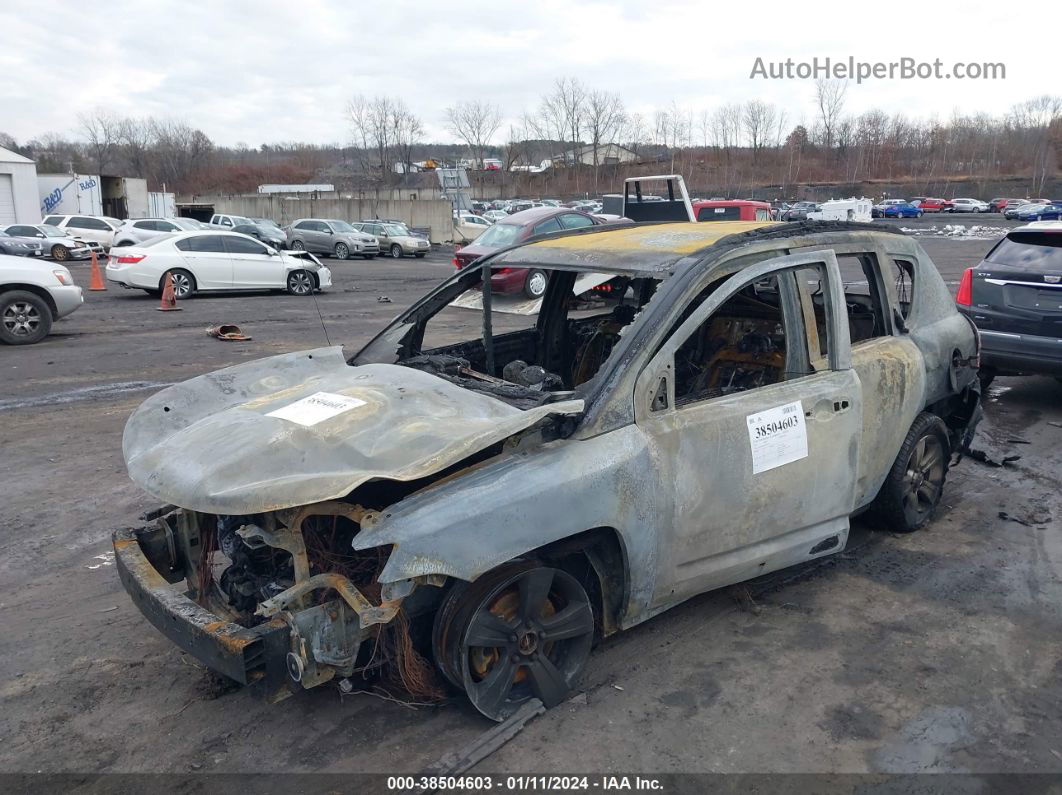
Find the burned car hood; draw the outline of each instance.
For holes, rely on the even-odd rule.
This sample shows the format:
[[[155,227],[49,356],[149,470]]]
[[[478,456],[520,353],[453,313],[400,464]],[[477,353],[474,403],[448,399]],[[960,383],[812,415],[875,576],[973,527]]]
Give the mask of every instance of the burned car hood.
[[[185,508],[212,513],[245,515],[340,498],[362,483],[373,478],[411,480],[430,475],[553,414],[578,414],[583,408],[582,400],[569,400],[521,410],[491,396],[471,391],[429,373],[394,364],[347,365],[339,346],[276,356],[231,367],[171,386],[147,399],[132,415],[125,428],[122,448],[131,478],[156,498]]]

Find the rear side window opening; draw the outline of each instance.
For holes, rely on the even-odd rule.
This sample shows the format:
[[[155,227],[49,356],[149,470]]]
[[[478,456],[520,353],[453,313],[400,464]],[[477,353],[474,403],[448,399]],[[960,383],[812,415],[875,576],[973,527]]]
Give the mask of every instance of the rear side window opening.
[[[1062,232],[1011,232],[986,256],[986,261],[999,265],[1030,270],[1062,271]]]

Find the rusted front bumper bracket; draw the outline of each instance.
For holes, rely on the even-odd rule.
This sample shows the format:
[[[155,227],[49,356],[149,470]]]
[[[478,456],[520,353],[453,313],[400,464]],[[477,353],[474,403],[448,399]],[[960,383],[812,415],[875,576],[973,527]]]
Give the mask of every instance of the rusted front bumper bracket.
[[[250,629],[220,618],[176,590],[155,568],[144,553],[136,529],[119,529],[113,535],[116,565],[122,584],[145,617],[161,632],[183,650],[194,656],[206,666],[244,685],[251,685],[267,698],[281,697],[287,678],[285,656],[288,650],[288,627],[279,617]]]

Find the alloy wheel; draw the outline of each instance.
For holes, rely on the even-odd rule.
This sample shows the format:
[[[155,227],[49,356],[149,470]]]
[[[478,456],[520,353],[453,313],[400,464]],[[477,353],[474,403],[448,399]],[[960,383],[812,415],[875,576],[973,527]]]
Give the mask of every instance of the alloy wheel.
[[[559,569],[536,566],[519,570],[508,567],[482,577],[466,589],[457,591],[453,600],[441,607],[435,635],[436,657],[447,679],[463,688],[473,705],[485,716],[501,721],[534,696],[550,708],[565,700],[589,657],[595,626],[593,611],[586,591],[574,577]]]
[[[943,446],[939,438],[934,434],[926,434],[919,439],[912,450],[904,477],[903,510],[912,526],[918,524],[924,516],[933,510],[941,496],[945,474],[946,459]]]
[[[8,332],[16,337],[28,337],[34,335],[40,327],[42,318],[37,308],[28,302],[16,301],[6,306],[0,321]]]
[[[188,298],[192,291],[192,285],[191,278],[186,274],[179,272],[175,272],[171,274],[171,280],[173,287],[175,298],[180,299]]]
[[[289,275],[288,280],[288,286],[291,293],[298,295],[307,295],[311,293],[313,289],[313,279],[306,271],[298,271]]]

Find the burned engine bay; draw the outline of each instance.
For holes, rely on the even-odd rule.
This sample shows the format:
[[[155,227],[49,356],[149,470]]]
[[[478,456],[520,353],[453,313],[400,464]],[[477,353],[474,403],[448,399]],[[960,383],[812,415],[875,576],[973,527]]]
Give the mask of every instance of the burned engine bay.
[[[378,580],[391,548],[377,547],[361,551],[352,549],[353,538],[379,514],[374,511],[343,500],[249,516],[217,515],[181,510],[160,519],[176,557],[185,559],[183,569],[189,596],[201,607],[244,628],[260,628],[270,622],[282,627],[288,646],[284,657],[288,684],[267,694],[271,700],[338,678],[348,687],[388,686],[417,700],[432,701],[445,697],[428,658],[432,611],[439,597],[441,581],[428,577],[395,585],[380,585]],[[396,501],[424,484],[380,481],[360,488],[357,499],[372,499],[380,505]],[[155,547],[156,557],[166,552],[161,543]],[[498,453],[496,448],[481,454],[482,458]]]

